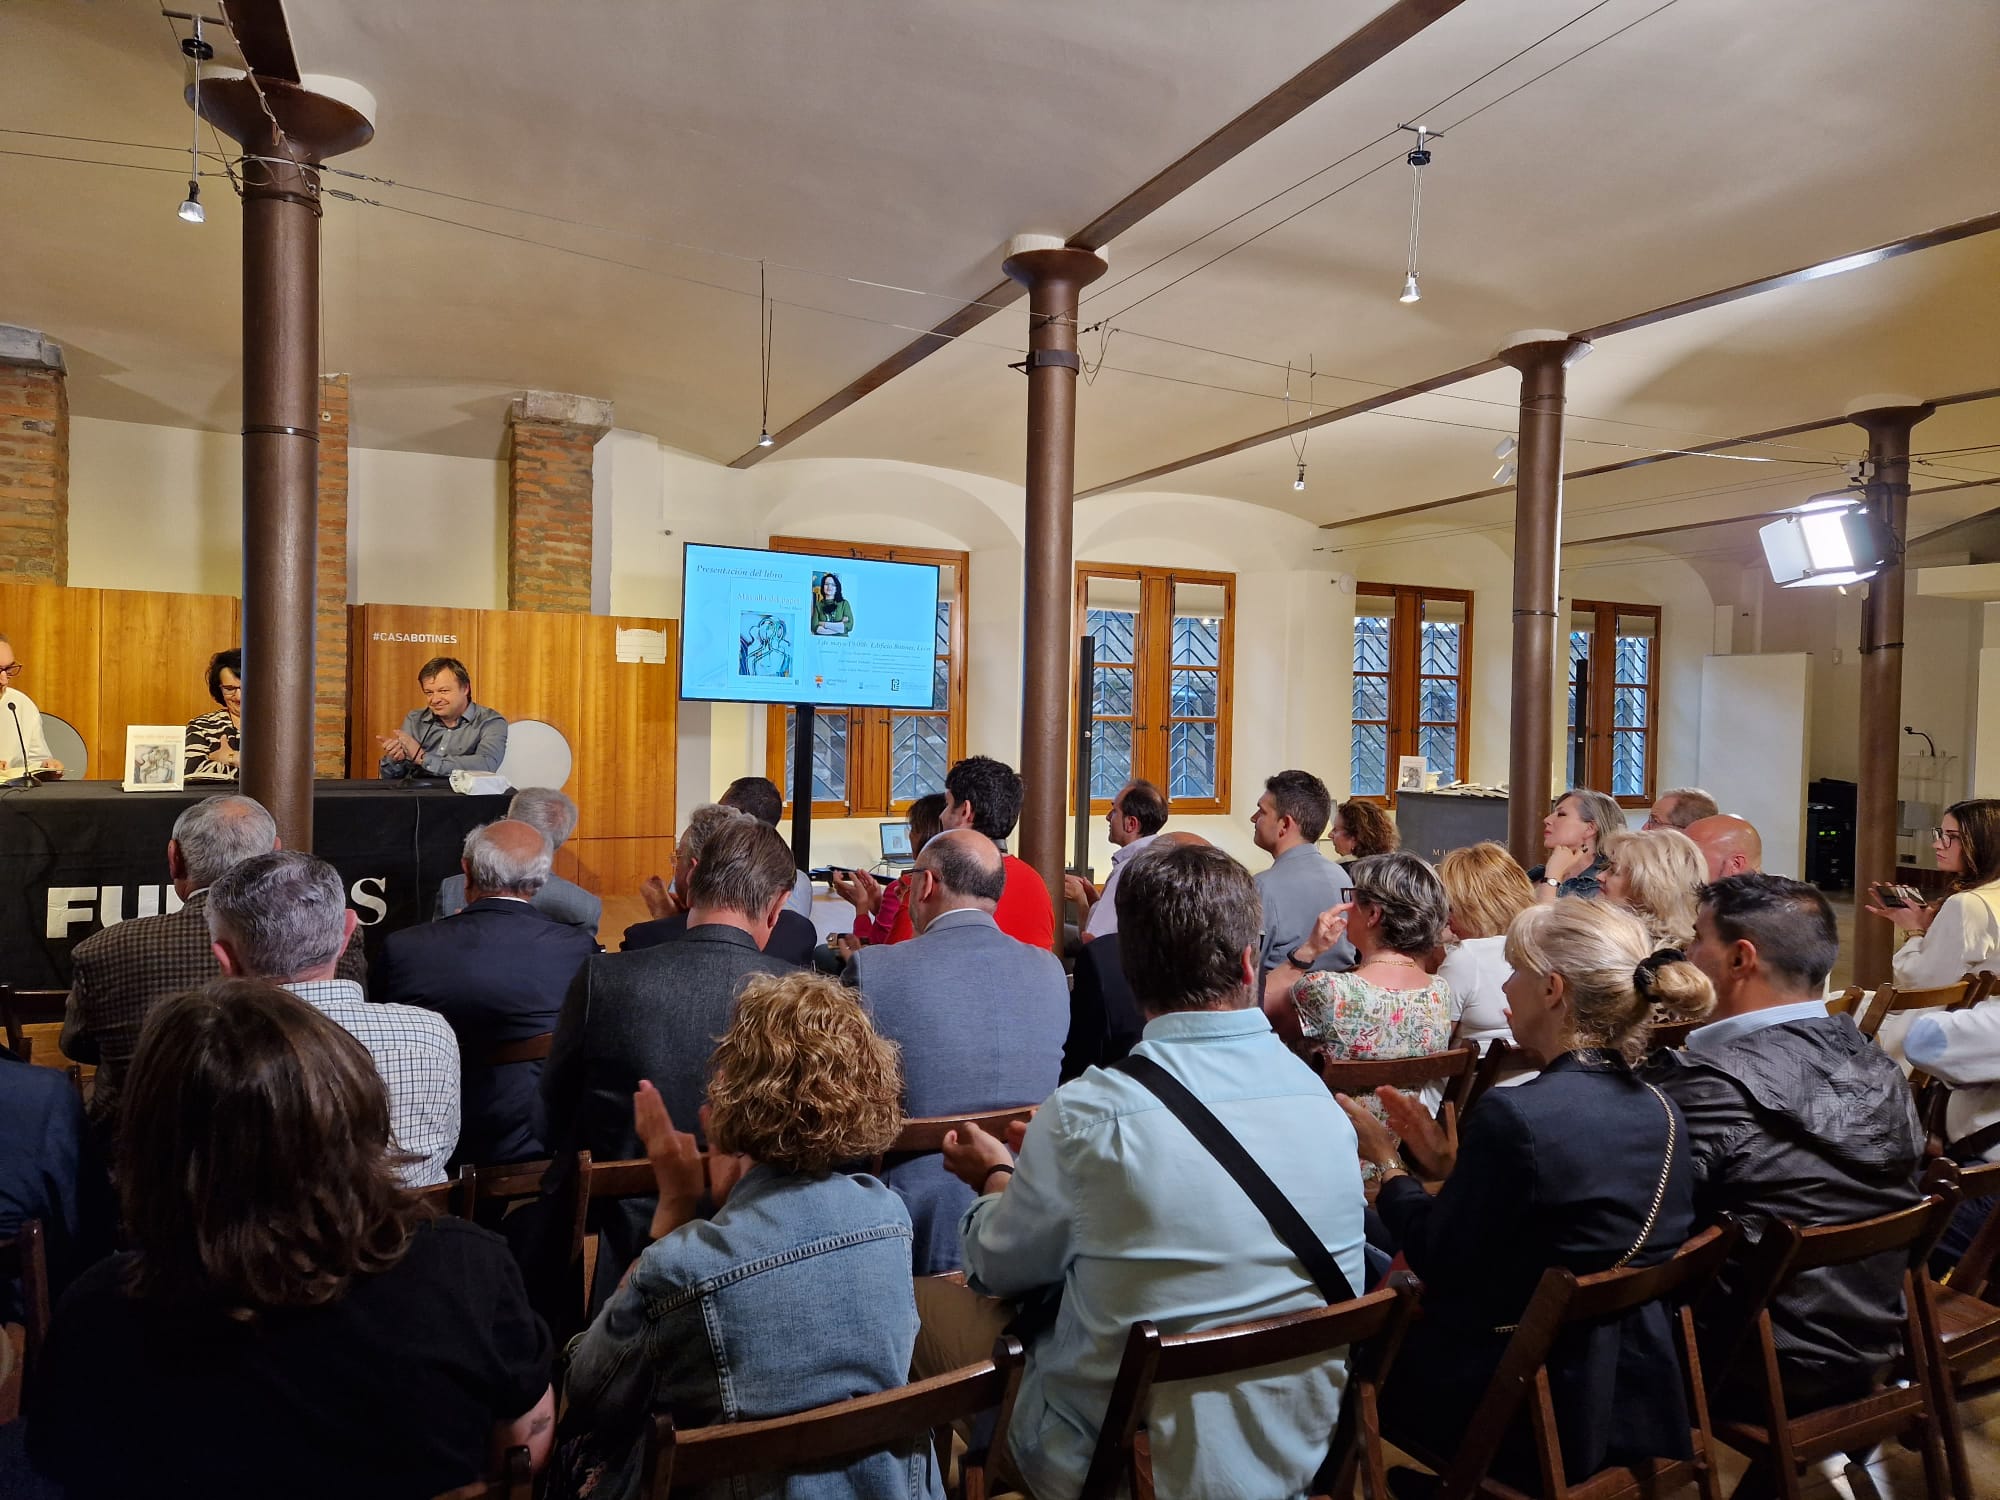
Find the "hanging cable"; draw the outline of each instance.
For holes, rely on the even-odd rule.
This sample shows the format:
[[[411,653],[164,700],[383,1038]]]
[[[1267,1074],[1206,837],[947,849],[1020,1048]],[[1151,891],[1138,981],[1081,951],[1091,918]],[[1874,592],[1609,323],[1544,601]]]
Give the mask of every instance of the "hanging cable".
[[[768,296],[766,266],[759,262],[759,319],[761,406],[760,434],[757,441],[757,447],[767,449],[774,446],[775,441],[769,430],[770,385],[774,326],[774,310]]]
[[[202,36],[202,20],[198,15],[193,18],[193,34],[179,43],[188,63],[191,115],[190,168],[187,195],[178,207],[178,217],[184,221],[197,224],[205,222],[205,211],[199,197],[201,116],[199,98],[202,65],[214,56],[213,48]]]
[[[1304,426],[1295,436],[1288,432],[1287,437],[1296,465],[1296,472],[1292,487],[1296,492],[1306,489],[1306,468],[1305,453],[1311,430],[1310,426]],[[1309,356],[1309,368],[1307,373],[1306,422],[1310,423],[1313,412],[1313,383],[1316,378],[1316,358]],[[1291,389],[1292,367],[1288,362],[1286,369],[1286,380],[1283,398],[1286,404],[1287,427],[1291,428]]]
[[[1415,131],[1417,145],[1407,153],[1406,160],[1412,171],[1413,185],[1405,280],[1399,302],[1406,304],[1416,304],[1421,298],[1418,275],[1418,260],[1422,182],[1423,169],[1431,163],[1432,155],[1427,146],[1428,139],[1433,133],[1420,123],[1416,125],[1399,125],[1398,129]]]

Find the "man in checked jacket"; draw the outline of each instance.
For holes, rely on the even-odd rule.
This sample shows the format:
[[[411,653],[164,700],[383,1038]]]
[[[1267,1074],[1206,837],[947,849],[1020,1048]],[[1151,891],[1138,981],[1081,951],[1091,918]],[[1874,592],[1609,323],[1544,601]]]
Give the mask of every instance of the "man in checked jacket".
[[[212,947],[205,907],[208,887],[235,864],[278,847],[276,824],[259,802],[241,795],[218,795],[190,805],[177,819],[166,851],[170,877],[183,906],[177,911],[119,922],[84,939],[72,952],[73,976],[61,1039],[62,1051],[72,1059],[98,1066],[89,1116],[100,1140],[108,1141],[115,1131],[120,1092],[144,1022],[158,1001],[218,979],[223,973]],[[357,942],[342,955],[338,976],[366,982],[365,960]]]

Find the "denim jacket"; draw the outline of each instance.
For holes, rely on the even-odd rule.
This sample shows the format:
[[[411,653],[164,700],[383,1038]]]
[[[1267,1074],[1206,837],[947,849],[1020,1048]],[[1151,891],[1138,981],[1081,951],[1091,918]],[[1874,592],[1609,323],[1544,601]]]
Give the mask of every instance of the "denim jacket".
[[[833,1173],[813,1178],[755,1165],[712,1219],[690,1223],[650,1245],[590,1328],[571,1346],[565,1426],[591,1435],[584,1445],[595,1457],[571,1468],[575,1492],[599,1500],[636,1500],[640,1493],[644,1433],[651,1411],[667,1409],[683,1427],[770,1417],[899,1386],[907,1381],[917,1328],[911,1273],[911,1227],[900,1198],[872,1177]],[[722,1483],[704,1493],[733,1500],[829,1500],[897,1496],[935,1500],[942,1494],[928,1441],[919,1438],[905,1453],[877,1453],[841,1467]]]

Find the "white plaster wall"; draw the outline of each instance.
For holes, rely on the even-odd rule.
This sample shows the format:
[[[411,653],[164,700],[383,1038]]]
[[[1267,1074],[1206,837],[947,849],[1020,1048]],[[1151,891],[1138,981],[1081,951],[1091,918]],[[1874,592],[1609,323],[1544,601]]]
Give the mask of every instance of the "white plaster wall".
[[[349,594],[351,603],[425,603],[442,607],[505,609],[507,470],[503,461],[350,447],[349,522],[352,540]]]
[[[78,587],[239,594],[241,583],[241,439],[231,434],[75,417],[71,418],[70,583]]]

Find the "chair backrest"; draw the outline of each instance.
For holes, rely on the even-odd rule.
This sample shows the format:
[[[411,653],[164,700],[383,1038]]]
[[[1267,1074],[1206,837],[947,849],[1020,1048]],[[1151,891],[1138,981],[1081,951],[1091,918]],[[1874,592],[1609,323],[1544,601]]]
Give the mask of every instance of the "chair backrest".
[[[561,789],[569,779],[573,766],[573,753],[567,738],[554,726],[539,720],[519,719],[508,724],[507,747],[497,771],[513,787],[545,787]]]
[[[471,1167],[462,1167],[456,1178],[414,1190],[418,1199],[440,1214],[466,1218],[471,1218],[472,1198]]]
[[[1697,1445],[1706,1446],[1708,1427],[1700,1353],[1695,1344],[1692,1305],[1724,1265],[1738,1238],[1735,1225],[1726,1223],[1703,1230],[1658,1266],[1617,1268],[1580,1277],[1561,1267],[1546,1270],[1444,1472],[1440,1495],[1458,1500],[1478,1494],[1485,1476],[1524,1403],[1529,1407],[1529,1424],[1543,1475],[1563,1476],[1560,1442],[1550,1398],[1546,1362],[1564,1326],[1609,1318],[1661,1300],[1674,1303],[1675,1332]],[[1563,1477],[1564,1485],[1585,1483],[1594,1476]]]
[[[1383,1086],[1410,1091],[1435,1082],[1446,1085],[1441,1105],[1451,1103],[1462,1117],[1481,1062],[1477,1043],[1467,1042],[1438,1054],[1397,1059],[1329,1060],[1321,1062],[1322,1077],[1331,1091],[1359,1099]]]
[[[550,1056],[554,1032],[545,1032],[534,1036],[497,1045],[487,1053],[483,1060],[485,1067],[496,1067],[524,1062],[545,1060]]]
[[[554,1161],[546,1159],[529,1162],[488,1166],[466,1166],[460,1174],[467,1183],[467,1216],[479,1220],[482,1207],[541,1197]],[[594,1167],[589,1151],[577,1152],[574,1171],[562,1183],[561,1200],[554,1211],[568,1227],[566,1264],[574,1264],[582,1255]]]
[[[585,1191],[589,1201],[654,1196],[657,1192],[657,1181],[650,1162],[644,1158],[591,1163]]]
[[[676,1485],[694,1486],[740,1475],[777,1474],[849,1460],[924,1438],[949,1445],[949,1424],[998,1409],[997,1434],[1005,1434],[1025,1358],[1019,1340],[1003,1335],[988,1361],[887,1391],[838,1402],[786,1416],[678,1431],[669,1415],[655,1416],[646,1458],[642,1493],[663,1499]]]
[[[1840,1015],[1844,1014],[1858,1017],[1868,992],[1859,986],[1850,986],[1826,1002],[1829,1015]]]
[[[39,989],[0,985],[0,1027],[4,1027],[7,1046],[25,1060],[29,1057],[31,1039],[24,1028],[30,1025],[60,1024],[64,1018],[69,992],[61,989]],[[56,1056],[55,1048],[50,1048],[49,1057]]]
[[[445,1492],[434,1500],[533,1500],[534,1484],[529,1449],[523,1445],[509,1448],[502,1461],[500,1473],[487,1480],[479,1481]]]
[[[0,1238],[0,1281],[19,1281],[25,1334],[22,1377],[23,1390],[32,1377],[48,1331],[51,1314],[51,1303],[43,1226],[38,1218],[23,1221],[12,1237]]]
[[[1152,1321],[1142,1321],[1131,1328],[1079,1500],[1110,1500],[1126,1485],[1133,1496],[1153,1494],[1149,1451],[1137,1440],[1155,1385],[1188,1380],[1211,1380],[1310,1357],[1330,1357],[1342,1348],[1367,1350],[1366,1359],[1350,1354],[1348,1379],[1330,1464],[1345,1468],[1362,1405],[1361,1389],[1378,1387],[1392,1361],[1417,1304],[1417,1286],[1407,1274],[1398,1273],[1387,1286],[1355,1299],[1281,1317],[1177,1335],[1162,1335]],[[1378,1440],[1373,1430],[1364,1430],[1365,1441]],[[1347,1493],[1349,1488],[1335,1485],[1334,1493]]]
[[[1991,1303],[2000,1289],[1993,1274],[1996,1260],[2000,1260],[2000,1202],[1991,1203],[1985,1220],[1965,1250],[1943,1280],[1943,1285]],[[1926,1174],[1924,1185],[1927,1191],[1938,1185],[1939,1176],[1949,1174],[1961,1201],[1976,1201],[2000,1196],[2000,1161],[1974,1167],[1957,1167],[1947,1161],[1939,1161]]]
[[[1538,1071],[1545,1066],[1545,1060],[1534,1050],[1504,1039],[1496,1039],[1487,1043],[1465,1103],[1465,1110],[1469,1110],[1489,1090],[1514,1073]]]
[[[65,780],[80,781],[88,778],[90,759],[87,744],[77,729],[59,716],[43,710],[41,716],[44,740],[52,757],[63,765]]]
[[[1889,1015],[1914,1010],[1937,1008],[1954,1009],[1966,1004],[1972,996],[1976,980],[1975,976],[1968,975],[1949,985],[1923,990],[1898,992],[1892,985],[1884,984],[1876,989],[1873,999],[1857,1023],[1864,1036],[1874,1038]]]
[[[1648,1052],[1652,1053],[1683,1048],[1691,1032],[1707,1023],[1707,1017],[1690,1020],[1657,1024],[1650,1029],[1648,1041]]]
[[[879,1172],[884,1161],[898,1157],[934,1153],[942,1150],[945,1135],[969,1121],[1003,1140],[1011,1124],[1030,1119],[1039,1103],[1031,1103],[983,1112],[933,1117],[907,1118],[894,1142],[875,1160],[874,1169]]]

